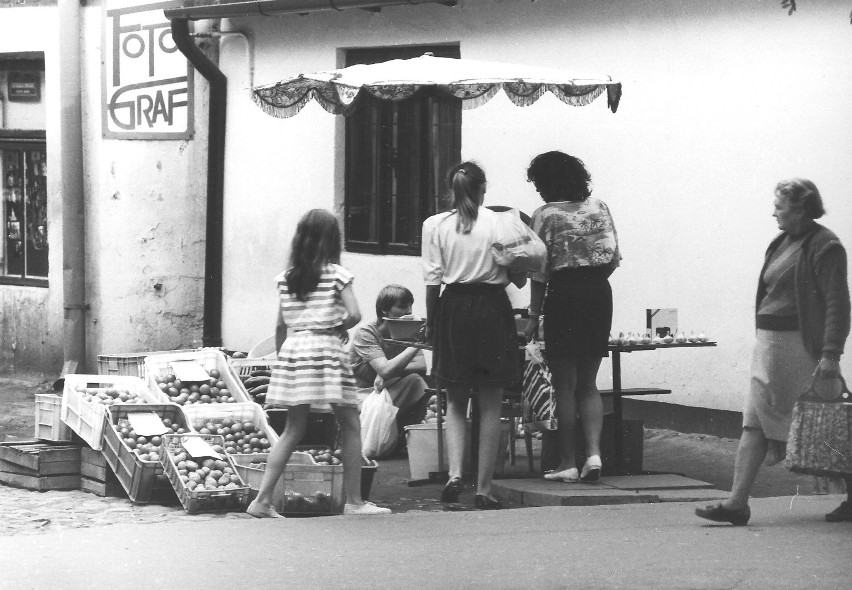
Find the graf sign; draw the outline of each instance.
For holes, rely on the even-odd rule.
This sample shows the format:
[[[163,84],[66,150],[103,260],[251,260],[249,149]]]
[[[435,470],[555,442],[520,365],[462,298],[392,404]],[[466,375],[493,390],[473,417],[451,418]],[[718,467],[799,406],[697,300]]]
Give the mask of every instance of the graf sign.
[[[164,9],[181,5],[181,2],[164,2],[140,5],[138,0],[105,0],[103,4],[103,136],[109,138],[134,139],[190,139],[193,135],[193,69],[172,39],[170,24],[163,14]]]

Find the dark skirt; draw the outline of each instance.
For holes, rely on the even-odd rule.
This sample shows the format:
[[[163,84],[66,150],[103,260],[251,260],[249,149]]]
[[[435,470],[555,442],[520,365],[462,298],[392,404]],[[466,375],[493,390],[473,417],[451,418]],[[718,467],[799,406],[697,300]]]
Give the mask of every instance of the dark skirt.
[[[604,267],[582,267],[554,272],[548,283],[543,309],[544,337],[547,358],[552,359],[569,357],[608,357],[608,340],[612,322],[613,305],[611,288],[608,279],[609,269]]]
[[[518,382],[521,369],[517,335],[512,308],[504,286],[479,283],[475,284],[448,284],[440,297],[436,311],[432,374],[445,385],[474,388],[479,387],[506,387]]]

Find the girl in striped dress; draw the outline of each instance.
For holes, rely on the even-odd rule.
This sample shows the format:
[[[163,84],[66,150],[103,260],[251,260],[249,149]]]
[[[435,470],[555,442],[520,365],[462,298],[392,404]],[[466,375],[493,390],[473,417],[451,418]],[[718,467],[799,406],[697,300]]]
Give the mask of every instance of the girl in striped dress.
[[[339,426],[346,499],[344,514],[383,514],[391,511],[363,501],[360,493],[361,461],[361,435],[355,380],[343,346],[348,340],[347,330],[359,323],[361,317],[352,286],[353,275],[339,264],[341,251],[341,236],[336,218],[327,210],[315,209],[305,214],[298,224],[291,248],[289,268],[277,277],[280,307],[276,330],[277,361],[274,367],[266,399],[269,405],[287,407],[288,415],[283,435],[271,451],[257,498],[248,506],[247,513],[257,518],[280,517],[272,505],[272,492],[283,474],[292,452],[304,437],[310,412],[335,412]]]

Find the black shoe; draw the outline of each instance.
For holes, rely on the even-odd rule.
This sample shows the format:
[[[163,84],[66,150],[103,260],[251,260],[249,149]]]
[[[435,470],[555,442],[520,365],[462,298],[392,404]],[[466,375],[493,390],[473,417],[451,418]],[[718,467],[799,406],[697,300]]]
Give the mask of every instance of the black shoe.
[[[699,508],[695,509],[695,514],[702,518],[716,522],[727,522],[735,526],[746,526],[750,518],[750,508],[746,506],[740,509],[731,509],[725,508],[721,503],[714,505],[709,505],[704,508]]]
[[[498,510],[502,508],[501,501],[492,499],[484,495],[476,494],[474,500],[474,505],[477,509],[484,510]]]
[[[844,501],[837,509],[825,515],[825,520],[829,522],[852,522],[852,504],[848,501]]]
[[[449,480],[445,486],[441,494],[440,501],[447,503],[458,503],[462,487],[462,483],[461,478],[456,477]]]

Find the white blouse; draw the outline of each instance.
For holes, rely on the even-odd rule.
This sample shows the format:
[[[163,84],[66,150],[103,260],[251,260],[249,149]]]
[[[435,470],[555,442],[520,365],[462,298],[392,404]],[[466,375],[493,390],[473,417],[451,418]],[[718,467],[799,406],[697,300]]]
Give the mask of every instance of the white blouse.
[[[422,259],[424,271],[424,280],[427,285],[434,285],[458,283],[485,283],[506,285],[509,281],[506,269],[496,264],[492,256],[490,248],[496,237],[496,212],[480,206],[476,221],[469,234],[463,234],[456,231],[458,217],[455,211],[440,213],[425,219],[422,228]]]

